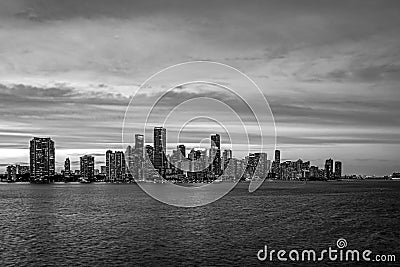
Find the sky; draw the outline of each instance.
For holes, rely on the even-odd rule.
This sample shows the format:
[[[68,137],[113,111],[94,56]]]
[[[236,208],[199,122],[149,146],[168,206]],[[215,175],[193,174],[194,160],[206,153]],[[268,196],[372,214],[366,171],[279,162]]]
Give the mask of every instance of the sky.
[[[104,163],[104,154],[107,149],[121,149],[121,132],[125,111],[132,97],[149,76],[171,65],[196,60],[220,62],[238,69],[255,81],[268,101],[276,123],[277,148],[281,150],[283,160],[294,160],[301,158],[320,166],[329,157],[342,161],[344,174],[386,175],[400,170],[400,30],[400,2],[396,0],[349,0],[345,1],[307,0],[230,1],[154,0],[142,1],[120,0],[68,0],[1,0],[0,5],[0,172],[9,164],[29,163],[29,140],[34,136],[50,136],[56,143],[57,171],[62,167],[65,157],[70,157],[75,168],[81,155],[95,154],[97,168]],[[224,100],[227,94],[216,87],[193,85],[165,99],[165,105],[172,107],[178,104],[177,99],[204,96]],[[193,146],[209,136],[211,128],[203,121],[191,126],[197,133],[187,131],[183,142]],[[138,95],[144,104],[159,88],[161,84],[142,89]],[[240,87],[238,92],[249,100],[251,105],[259,105],[258,95]],[[222,120],[234,124],[231,129],[238,129],[231,115],[221,112]],[[177,114],[176,128],[183,118]],[[241,157],[240,151],[234,151],[234,155]],[[220,82],[231,83],[220,78]]]

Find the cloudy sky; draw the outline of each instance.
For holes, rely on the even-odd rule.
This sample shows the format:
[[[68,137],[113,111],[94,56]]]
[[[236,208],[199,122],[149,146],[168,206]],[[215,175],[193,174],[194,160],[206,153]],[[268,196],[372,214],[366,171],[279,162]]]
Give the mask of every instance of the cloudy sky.
[[[400,30],[400,2],[396,0],[298,1],[265,0],[261,1],[194,1],[68,0],[1,0],[0,8],[0,172],[6,164],[28,163],[28,142],[34,136],[50,136],[55,140],[58,168],[67,155],[76,164],[80,155],[87,153],[95,154],[98,166],[104,161],[102,155],[107,148],[120,149],[122,121],[127,104],[142,82],[152,74],[170,65],[193,60],[209,60],[231,65],[249,75],[260,87],[268,100],[276,121],[278,137],[277,147],[281,149],[284,159],[304,158],[320,166],[326,158],[332,157],[344,162],[344,172],[381,175],[400,170]],[[194,96],[205,92],[192,88],[190,92]],[[195,143],[200,135],[188,139],[187,143]],[[210,134],[205,130],[203,136]]]

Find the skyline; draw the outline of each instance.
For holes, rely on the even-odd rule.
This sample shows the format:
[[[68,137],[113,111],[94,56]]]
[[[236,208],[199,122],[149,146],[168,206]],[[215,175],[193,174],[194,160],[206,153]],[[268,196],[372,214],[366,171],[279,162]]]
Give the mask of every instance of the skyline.
[[[161,69],[174,64],[194,60],[209,60],[221,62],[238,68],[254,79],[268,99],[275,118],[277,130],[277,146],[288,159],[306,158],[321,165],[332,155],[346,163],[346,172],[373,175],[385,175],[399,170],[400,144],[400,110],[398,106],[400,78],[400,48],[399,44],[400,6],[399,1],[347,1],[340,5],[327,1],[255,1],[244,4],[239,1],[220,1],[211,3],[166,1],[87,1],[83,3],[76,1],[13,0],[0,3],[0,118],[0,170],[11,164],[29,162],[29,147],[26,141],[35,136],[51,136],[57,143],[57,168],[61,167],[66,157],[70,157],[72,167],[79,166],[79,157],[86,154],[101,155],[108,149],[120,149],[122,120],[130,98],[144,80]],[[175,92],[177,96],[193,97],[205,94],[223,100],[225,96],[207,87],[194,86],[185,91]],[[192,128],[184,142],[189,147],[195,146],[201,138],[210,135],[198,123]],[[170,98],[166,105],[174,106],[177,98]],[[141,94],[141,101],[146,105],[147,94]],[[178,131],[180,125],[175,125],[170,132]],[[167,150],[175,148],[172,142]]]
[[[49,137],[34,137],[30,142],[30,174],[29,181],[35,183],[56,182],[56,176],[61,174],[64,182],[73,181],[76,177],[70,180],[72,173],[80,175],[81,182],[88,183],[95,181],[100,174],[106,177],[104,181],[113,182],[128,182],[134,179],[138,181],[155,181],[162,177],[167,180],[178,182],[209,182],[220,178],[225,181],[260,179],[272,178],[285,180],[298,179],[307,179],[328,180],[339,179],[348,175],[343,175],[343,162],[330,158],[326,160],[324,168],[320,169],[319,166],[311,165],[311,162],[300,159],[296,161],[281,161],[281,150],[275,150],[270,160],[266,152],[251,152],[243,158],[234,158],[231,149],[221,150],[221,139],[219,133],[211,134],[209,147],[186,148],[184,144],[180,144],[168,155],[165,149],[167,144],[166,136],[167,128],[154,126],[153,146],[143,144],[144,136],[136,133],[134,146],[128,145],[125,152],[107,150],[105,154],[106,165],[100,166],[101,171],[95,168],[95,157],[91,155],[84,155],[80,157],[80,166],[79,170],[72,171],[70,158],[65,158],[64,167],[59,174],[55,172],[55,142]],[[18,179],[26,179],[25,171],[29,166],[16,164],[7,167],[7,179],[14,182]],[[153,171],[158,173],[155,177]],[[17,174],[23,176],[17,178]]]
[[[303,161],[304,158],[292,159],[286,159],[281,157],[281,150],[276,149],[273,154],[268,154],[264,152],[250,151],[244,158],[236,157],[232,150],[228,146],[224,146],[219,134],[215,133],[210,136],[209,142],[209,147],[205,146],[189,147],[184,144],[176,144],[175,148],[170,151],[163,152],[166,157],[166,162],[161,164],[162,163],[156,161],[153,163],[155,169],[164,168],[159,166],[166,166],[172,163],[168,161],[167,157],[174,157],[175,152],[180,151],[184,157],[188,154],[188,160],[190,154],[194,151],[203,151],[211,153],[212,149],[216,149],[220,152],[215,155],[218,158],[222,159],[222,154],[225,158],[225,153],[228,153],[230,159],[242,161],[248,157],[253,156],[256,154],[265,154],[265,161],[272,165],[269,166],[269,173],[273,173],[277,172],[276,168],[280,168],[286,164],[295,164],[299,162],[307,164],[307,168],[318,168],[322,166],[321,171],[326,171],[327,162],[330,161],[331,163],[330,171],[339,169],[342,176],[362,175],[358,173],[346,173],[342,167],[342,161],[332,160],[332,156],[324,160],[324,164],[318,164],[306,159]],[[32,144],[35,144],[35,141],[40,140],[46,142],[51,142],[51,146],[53,150],[51,158],[53,160],[55,167],[52,171],[58,174],[62,174],[65,171],[71,171],[71,172],[88,168],[86,163],[87,159],[91,159],[93,165],[91,168],[93,173],[95,170],[99,171],[106,167],[108,153],[115,153],[109,149],[104,153],[96,155],[90,154],[83,154],[78,156],[79,161],[71,161],[70,157],[65,158],[61,167],[57,167],[58,162],[54,162],[54,158],[58,154],[54,152],[56,147],[54,140],[48,137],[34,137],[30,142],[30,159],[35,158],[32,153]],[[166,139],[160,142],[163,138],[159,135],[166,137],[166,128],[160,127],[154,127],[153,146],[149,143],[143,143],[144,136],[140,134],[134,134],[135,138],[135,142],[131,144],[128,144],[125,150],[115,150],[116,155],[120,152],[128,170],[131,163],[129,159],[124,154],[133,152],[136,149],[143,149],[147,150],[149,146],[154,153],[153,157],[159,153],[153,148],[158,145],[162,146],[160,151],[164,151],[163,147],[165,147],[168,143]],[[5,170],[7,174],[7,167],[25,167],[29,164],[19,162],[17,163],[8,164]],[[220,168],[218,164],[222,164],[213,161],[212,168]],[[96,161],[95,158],[99,156],[104,157],[104,161]],[[71,167],[71,164],[76,166],[74,171]],[[185,151],[181,151],[183,147]],[[159,158],[164,158],[164,155]],[[260,161],[260,164],[265,164]]]

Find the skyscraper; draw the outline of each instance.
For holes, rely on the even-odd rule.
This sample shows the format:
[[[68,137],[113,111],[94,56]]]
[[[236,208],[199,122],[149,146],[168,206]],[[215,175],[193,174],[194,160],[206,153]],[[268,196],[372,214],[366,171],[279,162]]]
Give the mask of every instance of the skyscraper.
[[[114,152],[110,150],[109,149],[106,153],[106,181],[109,182],[125,181],[126,167],[125,156],[123,152],[122,151],[118,151]]]
[[[319,168],[316,166],[310,166],[309,171],[309,177],[311,178],[318,179],[319,177]]]
[[[193,148],[188,154],[189,164],[189,168],[191,172],[195,172],[198,171],[200,166],[198,166],[199,164],[199,162],[197,162],[201,157],[201,151],[197,150],[196,150]]]
[[[154,160],[154,148],[150,145],[146,145],[145,147],[146,153],[151,163],[153,164]]]
[[[328,180],[330,180],[334,178],[333,173],[333,161],[332,159],[328,159],[327,161],[326,159],[325,166],[325,178]]]
[[[107,171],[106,167],[107,166],[101,166],[101,167],[100,171],[102,175],[106,175],[107,172],[106,169]]]
[[[145,148],[146,155],[144,159],[144,165],[143,163],[144,169],[143,181],[144,180],[153,180],[153,174],[154,174],[158,173],[154,170],[154,164],[153,166],[154,160],[154,148],[150,145],[146,145]]]
[[[40,138],[36,137],[30,141],[30,173],[31,181],[36,182],[49,182],[51,177],[55,175],[55,149],[54,142],[49,138]]]
[[[245,165],[243,160],[234,159],[234,177],[235,181],[236,179],[238,180],[242,179],[243,176],[245,171]]]
[[[275,157],[274,161],[278,163],[279,165],[280,163],[280,159],[281,161],[280,156],[280,150],[275,150]]]
[[[134,172],[135,155],[134,151],[135,151],[129,144],[125,152],[125,158],[127,162],[127,165],[129,172]]]
[[[144,144],[144,136],[141,134],[135,134],[135,150],[143,152]]]
[[[254,175],[259,178],[266,178],[268,174],[268,172],[270,168],[270,161],[268,160],[267,153],[253,153],[255,154],[255,158],[258,159],[258,162],[256,162],[257,166],[256,165],[255,173]]]
[[[67,157],[64,163],[64,173],[70,173],[70,159],[68,158]]]
[[[121,151],[116,151],[115,154],[115,177],[116,181],[124,181],[125,179],[126,169],[125,167],[126,165],[124,153]]]
[[[106,153],[106,180],[107,182],[111,182],[115,181],[115,154],[110,150],[109,149]]]
[[[228,167],[229,162],[232,158],[232,150],[228,149],[226,150],[224,150],[222,157],[222,170],[223,170]]]
[[[214,134],[216,135],[211,135],[211,153],[210,157],[214,157],[214,158],[211,165],[212,169],[212,173],[216,176],[219,176],[221,173],[221,149],[220,144],[221,146],[220,139],[220,135],[218,134]]]
[[[186,157],[186,149],[185,145],[182,144],[177,146],[178,152],[180,152],[183,157]]]
[[[335,169],[334,174],[336,179],[340,179],[342,176],[342,162],[338,161],[336,161],[335,164]]]
[[[183,169],[185,169],[185,165],[190,162],[188,162],[184,160],[186,157],[186,149],[185,145],[181,144],[182,145],[178,145],[176,150],[173,151],[173,154],[171,158],[171,163],[173,170],[176,174],[182,174],[184,173]]]
[[[90,181],[94,179],[94,157],[89,155],[85,155],[81,157],[80,158],[80,171],[82,178],[86,179]]]
[[[128,146],[125,152],[125,157],[127,169],[126,172],[129,176],[129,178],[133,178],[138,179],[142,176],[143,167],[142,167],[144,159],[143,158],[143,147],[140,148],[140,144],[137,143],[134,145],[138,145],[138,148],[132,149],[132,147],[128,145]]]
[[[164,177],[166,166],[166,129],[162,127],[155,127],[154,130],[154,163],[153,161],[154,168],[158,170],[160,175]]]
[[[247,163],[245,176],[248,179],[252,178],[256,173],[255,173],[260,157],[261,154],[259,153],[250,153],[246,158]]]
[[[16,166],[12,165],[8,166],[7,167],[7,181],[11,182],[15,182],[17,179],[17,173]]]
[[[280,179],[281,177],[281,165],[280,163],[281,159],[281,155],[280,150],[275,150],[275,154],[274,161],[273,160],[271,171],[273,179],[274,178]]]

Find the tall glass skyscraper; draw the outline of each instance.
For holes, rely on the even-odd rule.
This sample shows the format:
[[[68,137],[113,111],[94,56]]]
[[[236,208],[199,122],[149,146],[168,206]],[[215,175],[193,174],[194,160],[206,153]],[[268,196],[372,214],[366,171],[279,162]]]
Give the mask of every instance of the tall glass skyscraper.
[[[211,135],[211,157],[214,157],[212,164],[212,172],[215,176],[219,176],[221,173],[221,148],[220,135],[218,134],[214,134],[216,135]]]
[[[280,150],[275,150],[275,157],[274,161],[278,163],[279,165],[280,163]]]
[[[116,151],[115,154],[115,177],[117,181],[124,181],[125,179],[126,169],[126,165],[124,153],[121,151]]]
[[[49,182],[51,177],[55,175],[55,150],[54,141],[51,140],[51,138],[40,138],[36,137],[30,141],[30,173],[31,181],[36,182]]]
[[[146,145],[145,147],[146,153],[149,159],[151,164],[153,164],[154,160],[154,148],[150,145]]]
[[[94,157],[89,155],[85,155],[82,157],[80,157],[80,172],[82,177],[89,180],[93,180],[94,178]]]
[[[137,150],[143,152],[144,144],[144,136],[141,134],[135,134],[135,150]]]
[[[154,168],[158,170],[160,174],[160,175],[164,176],[165,170],[167,164],[166,155],[166,129],[162,127],[155,127],[154,130]]]
[[[177,146],[178,152],[180,152],[181,156],[186,157],[186,149],[185,145],[182,144]]]
[[[70,173],[70,159],[68,158],[67,157],[64,163],[64,172],[66,173]]]
[[[118,151],[114,152],[110,150],[109,149],[106,153],[106,181],[109,182],[117,182],[124,181],[126,177],[126,167],[125,156],[123,152],[122,151]]]
[[[275,150],[275,154],[273,163],[272,164],[271,173],[272,171],[272,177],[280,179],[281,177],[281,170],[280,166],[281,156],[280,150]]]
[[[325,178],[328,180],[330,180],[334,178],[333,173],[333,167],[334,161],[331,159],[327,159],[325,163]]]
[[[336,179],[340,179],[342,175],[342,162],[338,161],[335,161],[335,167],[334,174]]]
[[[229,150],[224,150],[222,160],[222,170],[223,170],[228,167],[229,162],[232,158],[232,150],[228,149]]]
[[[114,151],[109,150],[107,151],[106,152],[106,181],[109,182],[114,182],[115,180],[115,153],[112,152]]]

